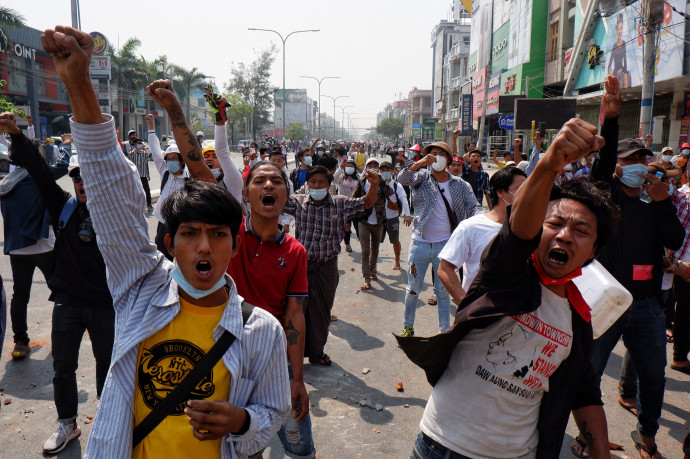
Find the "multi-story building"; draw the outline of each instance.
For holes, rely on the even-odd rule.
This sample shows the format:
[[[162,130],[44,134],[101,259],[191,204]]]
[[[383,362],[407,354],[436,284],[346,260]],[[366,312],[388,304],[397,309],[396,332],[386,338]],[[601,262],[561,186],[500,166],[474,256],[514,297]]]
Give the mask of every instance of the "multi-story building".
[[[468,61],[470,53],[470,15],[462,6],[458,0],[454,0],[449,16],[449,20],[442,20],[434,28],[431,35],[433,60],[432,83],[433,116],[437,118],[441,124],[442,140],[449,141],[452,135],[452,130],[457,129],[459,118],[460,96],[460,89],[464,83],[468,81]]]
[[[437,123],[436,119],[432,117],[433,110],[432,97],[432,90],[421,90],[414,87],[408,94],[407,118],[405,128],[404,137],[413,142],[421,141],[423,138],[422,125],[429,126],[430,123]]]
[[[291,123],[300,123],[303,127],[310,135],[314,130],[314,124],[316,117],[317,104],[307,96],[307,89],[285,89],[286,97],[283,97],[283,89],[274,90],[274,133],[272,134],[275,138],[279,138],[283,137],[282,127],[283,125],[283,103],[285,100],[285,130],[289,129]],[[332,131],[332,121],[330,127]]]

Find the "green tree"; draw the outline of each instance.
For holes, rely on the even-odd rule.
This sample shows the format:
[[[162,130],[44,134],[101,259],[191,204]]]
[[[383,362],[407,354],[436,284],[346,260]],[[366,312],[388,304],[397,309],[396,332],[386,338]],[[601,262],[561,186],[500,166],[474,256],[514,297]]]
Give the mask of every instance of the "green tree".
[[[238,93],[246,103],[253,107],[250,119],[250,126],[253,138],[259,138],[259,134],[263,126],[269,122],[273,105],[273,93],[276,88],[270,84],[271,69],[277,49],[274,45],[269,48],[259,52],[255,60],[249,65],[241,63],[231,69],[232,76],[229,84],[225,86],[226,91]]]
[[[235,145],[234,133],[235,127],[239,127],[239,125],[250,117],[253,111],[252,106],[245,102],[239,94],[230,92],[224,94],[224,96],[230,104],[230,106],[227,110],[227,121],[230,126],[231,132],[231,139],[230,144]]]
[[[402,118],[388,118],[381,121],[377,127],[376,130],[377,133],[389,138],[394,139],[398,138],[404,131],[404,127],[403,123]]]
[[[293,140],[301,140],[305,139],[308,133],[304,128],[304,124],[296,122],[291,122],[287,130],[287,137]]]
[[[123,109],[126,100],[132,92],[139,84],[147,79],[146,69],[142,65],[141,61],[136,53],[141,44],[140,40],[136,38],[129,38],[120,49],[109,48],[112,68],[112,78],[114,83],[118,89],[119,107],[118,119],[119,127],[123,127],[123,120],[124,116]]]
[[[191,104],[191,97],[192,88],[202,82],[208,76],[198,71],[198,67],[193,67],[191,71],[179,66],[174,66],[174,74],[179,80],[179,84],[184,92],[177,96],[183,96],[185,103],[185,116],[189,123],[190,118]]]
[[[25,26],[25,18],[14,10],[6,7],[0,6],[0,51],[8,51],[11,45],[10,41],[4,31],[8,28],[19,28]]]

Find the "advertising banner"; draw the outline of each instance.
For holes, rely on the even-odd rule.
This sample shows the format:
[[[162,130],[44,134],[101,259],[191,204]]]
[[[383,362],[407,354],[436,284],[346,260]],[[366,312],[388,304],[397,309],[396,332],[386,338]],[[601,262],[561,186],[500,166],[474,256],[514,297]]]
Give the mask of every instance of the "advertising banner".
[[[622,88],[641,87],[644,63],[643,54],[643,37],[639,19],[641,3],[637,2],[604,19],[606,30],[606,38],[604,42],[607,73],[618,77]],[[685,4],[683,0],[667,0],[664,5],[663,21],[660,27],[659,44],[657,48],[657,59],[655,67],[655,81],[661,81],[682,76],[682,68],[684,43],[683,39],[685,22],[682,16],[674,13],[671,7],[675,7],[679,11],[685,11]],[[615,0],[614,7],[620,7],[619,1]]]
[[[460,119],[458,128],[461,130],[461,135],[472,135],[472,130],[473,98],[472,94],[463,94],[461,99],[460,114]]]
[[[473,75],[471,80],[473,100],[473,118],[478,118],[481,116],[483,100],[485,91],[485,87],[486,67]]]
[[[422,130],[421,128],[422,133],[421,137],[425,140],[433,140],[435,137],[436,124],[438,120],[435,118],[422,118]]]
[[[286,89],[285,92],[286,97],[284,98],[282,89],[274,90],[274,100],[275,104],[282,104],[284,99],[289,103],[307,103],[307,93],[306,89]]]
[[[421,138],[421,127],[419,128],[412,128],[411,132],[411,136],[413,139],[417,139]]]
[[[509,50],[508,63],[508,68],[512,68],[529,61],[530,51],[530,41],[532,25],[532,10],[533,4],[532,0],[510,0],[510,38],[508,41]]]

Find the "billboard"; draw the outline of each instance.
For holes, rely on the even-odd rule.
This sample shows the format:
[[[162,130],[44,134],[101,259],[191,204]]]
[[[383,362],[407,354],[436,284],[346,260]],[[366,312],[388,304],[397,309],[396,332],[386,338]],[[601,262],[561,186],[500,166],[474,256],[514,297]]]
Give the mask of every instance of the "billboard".
[[[463,94],[461,99],[460,112],[460,119],[458,128],[461,130],[461,135],[472,135],[472,125],[473,103],[473,98],[472,94]]]
[[[641,85],[644,65],[643,52],[643,37],[639,19],[640,3],[639,1],[604,19],[606,37],[603,44],[606,58],[606,73],[618,77],[622,88],[629,88]],[[667,0],[664,4],[663,22],[660,26],[660,33],[655,70],[655,82],[682,76],[682,68],[684,45],[683,37],[685,29],[685,21],[682,16],[673,12],[672,7],[679,11],[685,11],[685,2],[681,0]]]
[[[286,98],[286,102],[291,103],[307,103],[307,89],[286,89],[285,92]],[[282,89],[278,89],[274,91],[274,100],[275,104],[282,104],[284,99]]]
[[[565,123],[576,115],[576,107],[577,99],[573,98],[543,99],[530,99],[523,98],[515,100],[514,130],[528,130],[532,128],[533,121],[537,124],[544,123],[545,129],[560,129]]]
[[[492,41],[483,37],[482,31],[491,30],[492,18],[493,12],[491,0],[474,0],[473,5],[472,17],[471,21],[472,25],[470,32],[470,55],[477,53],[477,61],[473,63],[473,67],[484,68],[488,63],[491,50]]]
[[[427,140],[431,140],[435,139],[437,118],[430,118],[424,117],[422,119],[421,138]]]
[[[529,61],[530,53],[530,41],[532,26],[532,16],[533,0],[510,0],[510,37],[508,41],[509,50],[508,55],[508,68],[512,68]]]

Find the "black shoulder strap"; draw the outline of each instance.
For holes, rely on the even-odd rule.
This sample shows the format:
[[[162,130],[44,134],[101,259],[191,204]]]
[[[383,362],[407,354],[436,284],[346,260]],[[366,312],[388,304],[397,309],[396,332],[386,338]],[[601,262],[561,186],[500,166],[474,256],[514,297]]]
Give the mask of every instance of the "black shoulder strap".
[[[163,175],[162,181],[161,184],[161,193],[170,176],[170,172],[167,170],[166,170]]]
[[[199,361],[191,372],[170,392],[168,396],[159,403],[153,409],[140,424],[135,427],[133,434],[133,449],[157,426],[162,422],[175,407],[186,401],[190,392],[211,370],[215,364],[219,361],[235,340],[235,336],[226,330],[220,338],[203,358]],[[242,310],[243,324],[246,324],[253,311],[254,306],[248,303],[242,302]]]

